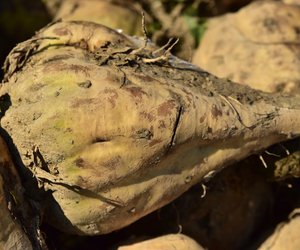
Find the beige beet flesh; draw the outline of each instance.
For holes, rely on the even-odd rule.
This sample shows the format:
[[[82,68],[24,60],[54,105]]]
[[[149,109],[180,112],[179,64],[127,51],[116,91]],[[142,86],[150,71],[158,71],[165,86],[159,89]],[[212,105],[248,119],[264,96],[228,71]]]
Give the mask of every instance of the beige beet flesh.
[[[140,49],[141,43],[103,26],[85,22],[58,22],[44,29],[33,38],[17,46],[11,53],[6,62],[6,82],[0,91],[10,94],[11,105],[0,122],[10,136],[22,161],[23,167],[31,170],[42,188],[52,191],[53,201],[48,204],[47,217],[54,225],[67,232],[92,235],[108,233],[123,227],[173,200],[194,184],[229,164],[279,141],[298,136],[300,132],[300,112],[299,99],[270,95],[227,81],[219,79],[173,57],[169,61],[156,59],[161,55],[145,49]]]
[[[192,239],[182,234],[169,234],[171,235],[167,235],[148,240],[144,241],[134,244],[126,246],[119,247],[118,250],[158,250],[156,249],[165,250],[201,250],[205,249],[203,248],[196,242]]]
[[[300,248],[300,242],[299,235],[300,225],[299,208],[296,208],[290,215],[290,217],[288,221],[283,222],[278,225],[272,235],[270,235],[268,239],[264,242],[261,245],[258,249],[261,250],[268,250],[270,249],[275,250],[288,249],[295,250]]]
[[[122,30],[125,34],[134,35],[142,35],[142,30],[140,29],[141,17],[141,9],[139,9],[138,4],[131,0],[114,1],[106,0],[70,0],[66,1],[61,1],[60,5],[54,16],[54,20],[57,20],[61,18],[65,21],[89,21],[105,25],[111,28]],[[52,1],[46,1],[46,4],[49,5]],[[108,14],[113,12],[113,15]]]
[[[204,34],[199,47],[194,55],[193,63],[219,77],[223,77],[267,92],[284,92],[294,94],[300,94],[300,62],[299,58],[300,50],[299,38],[300,16],[300,7],[298,6],[285,4],[279,1],[256,1],[242,9],[237,13],[229,14],[209,20]]]

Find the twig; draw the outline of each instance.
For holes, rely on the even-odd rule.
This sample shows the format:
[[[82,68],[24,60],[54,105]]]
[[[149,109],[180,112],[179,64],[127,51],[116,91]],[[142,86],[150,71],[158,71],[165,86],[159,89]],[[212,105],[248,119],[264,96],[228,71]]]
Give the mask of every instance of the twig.
[[[262,155],[259,155],[259,159],[260,159],[265,168],[269,168],[268,167]]]
[[[280,143],[279,144],[285,151],[287,155],[290,155],[290,151],[283,145]]]
[[[176,215],[176,223],[178,227],[178,232],[176,233],[181,234],[182,232],[182,225],[180,223],[180,215],[177,208],[176,209],[176,205],[173,203],[172,202],[172,206],[175,211]]]
[[[203,194],[199,197],[204,198],[206,196],[207,190],[207,186],[206,185],[202,183],[201,185],[203,189]]]
[[[270,152],[266,150],[264,152],[269,155],[271,156],[280,157],[282,157],[280,155],[273,153]]]
[[[167,61],[169,60],[170,52],[174,46],[178,43],[179,39],[178,37],[175,42],[166,50],[164,54],[158,57],[154,58],[142,58],[142,61],[145,63],[153,63],[161,61]]]
[[[152,52],[152,54],[154,57],[156,53],[157,54],[165,49],[169,46],[170,46],[171,42],[173,39],[174,38],[169,38],[168,42],[164,45],[158,49]]]
[[[141,12],[142,16],[142,27],[144,38],[144,45],[141,47],[132,51],[131,54],[137,54],[146,48],[148,43],[148,38],[145,22],[145,15],[143,11]]]
[[[232,110],[236,113],[238,121],[245,127],[251,130],[255,127],[255,125],[249,126],[245,125],[241,118],[240,114],[239,113],[232,103],[229,101],[227,97],[220,94],[218,95],[230,106]],[[234,98],[230,97],[228,98],[230,98],[234,100],[235,100]]]

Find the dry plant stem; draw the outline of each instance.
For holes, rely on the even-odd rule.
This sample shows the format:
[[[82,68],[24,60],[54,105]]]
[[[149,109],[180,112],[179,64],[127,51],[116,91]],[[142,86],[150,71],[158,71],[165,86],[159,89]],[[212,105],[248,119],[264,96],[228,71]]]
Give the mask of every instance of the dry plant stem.
[[[55,202],[49,205],[48,218],[61,229],[73,233],[93,235],[107,233],[125,226],[173,200],[194,184],[202,180],[213,171],[217,171],[229,164],[265,148],[272,144],[300,135],[300,98],[267,94],[215,77],[194,67],[172,67],[167,60],[148,64],[142,59],[152,58],[152,51],[147,49],[139,54],[130,53],[140,47],[140,43],[103,26],[84,22],[58,22],[38,33],[35,39],[19,44],[6,60],[6,81],[1,90],[8,93],[12,103],[0,123],[11,137],[18,150],[24,166],[32,171],[43,188],[52,190]],[[53,39],[40,39],[47,36]]]

